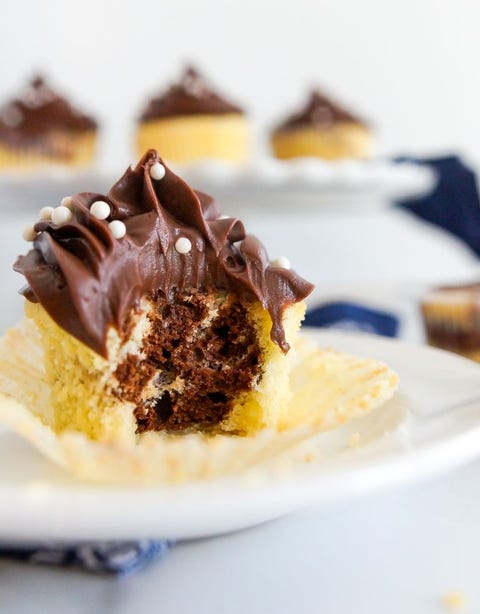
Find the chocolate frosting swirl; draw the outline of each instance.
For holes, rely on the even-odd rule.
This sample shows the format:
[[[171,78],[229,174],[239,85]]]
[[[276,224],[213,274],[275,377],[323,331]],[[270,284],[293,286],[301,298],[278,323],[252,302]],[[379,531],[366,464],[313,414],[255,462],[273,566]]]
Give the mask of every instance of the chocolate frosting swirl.
[[[0,140],[13,146],[18,145],[34,144],[48,133],[57,131],[76,132],[95,130],[98,126],[93,119],[83,114],[71,105],[68,101],[57,94],[47,85],[42,77],[37,76],[33,78],[21,96],[4,105],[0,111]]]
[[[150,173],[152,165],[161,161],[156,151],[150,149],[134,168],[130,167],[106,196],[88,192],[73,196],[73,213],[71,221],[61,226],[43,220],[34,226],[38,233],[31,251],[17,260],[13,268],[25,276],[28,286],[21,291],[28,300],[39,303],[62,328],[103,356],[107,358],[107,332],[111,326],[122,332],[132,309],[138,308],[141,298],[161,292],[167,297],[176,290],[202,289],[207,291],[221,289],[234,291],[242,299],[250,300],[256,297],[272,317],[271,339],[286,353],[289,349],[282,323],[284,308],[305,298],[314,287],[292,271],[270,264],[264,246],[254,237],[246,234],[243,224],[238,219],[220,216],[216,202],[208,195],[195,191],[165,166],[166,173],[162,180],[152,180]],[[99,199],[109,202],[112,215],[105,221],[98,220],[89,211],[91,204]],[[112,219],[122,220],[126,226],[126,235],[120,239],[114,239],[107,223]],[[178,253],[174,245],[179,237],[187,237],[193,248],[186,254]]]
[[[338,122],[351,122],[359,124],[366,124],[362,120],[355,116],[337,103],[327,97],[317,89],[311,91],[306,103],[304,107],[299,111],[291,115],[276,127],[276,131],[283,131],[310,126],[323,128]]]
[[[144,121],[177,116],[208,114],[225,114],[232,113],[243,114],[242,108],[228,101],[210,88],[205,79],[196,69],[190,66],[185,69],[181,76],[180,80],[158,96],[149,101],[139,120]]]

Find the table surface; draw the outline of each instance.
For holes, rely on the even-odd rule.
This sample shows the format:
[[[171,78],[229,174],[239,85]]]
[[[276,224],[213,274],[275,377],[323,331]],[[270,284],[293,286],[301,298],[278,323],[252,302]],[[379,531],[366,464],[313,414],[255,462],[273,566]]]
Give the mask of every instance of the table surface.
[[[30,567],[0,560],[0,612],[16,614],[28,612],[90,613],[205,612],[311,613],[426,614],[445,611],[441,597],[450,590],[461,590],[468,598],[467,612],[480,612],[480,584],[477,577],[480,546],[480,461],[427,483],[350,500],[327,508],[306,510],[265,525],[219,538],[177,544],[163,561],[132,577],[120,580],[92,576],[74,571]],[[275,256],[276,252],[297,254],[296,268],[310,276],[320,286],[313,300],[346,296],[395,310],[403,318],[402,337],[421,340],[421,331],[416,310],[416,300],[425,284],[476,275],[477,263],[461,245],[431,228],[421,226],[400,212],[382,211],[367,216],[304,216],[302,224],[293,227],[291,218],[250,214],[250,225],[265,241]],[[16,254],[26,250],[18,237],[29,216],[21,213],[14,218],[5,218],[0,233],[0,263],[5,270]],[[22,284],[19,277],[7,271],[2,275],[3,307],[0,311],[0,329],[12,324],[21,314],[21,301],[14,291]]]

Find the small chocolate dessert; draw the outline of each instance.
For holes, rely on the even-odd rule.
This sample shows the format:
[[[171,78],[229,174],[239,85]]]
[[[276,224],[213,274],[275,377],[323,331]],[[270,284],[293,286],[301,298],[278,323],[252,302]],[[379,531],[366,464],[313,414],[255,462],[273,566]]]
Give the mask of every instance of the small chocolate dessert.
[[[474,360],[480,361],[480,283],[471,283],[473,284],[440,287],[429,292],[421,301],[421,309],[428,343],[433,346],[458,353]]]
[[[207,159],[216,159],[234,162],[243,162],[248,155],[249,141],[249,128],[248,121],[242,109],[213,90],[202,75],[194,67],[187,67],[177,82],[149,101],[140,116],[137,134],[137,147],[139,154],[152,147],[161,150],[166,160],[175,162],[184,163]]]
[[[313,90],[310,94],[304,107],[291,115],[274,129],[271,138],[272,149],[277,158],[284,159],[303,157],[318,157],[330,160],[342,158],[364,158],[368,156],[371,146],[371,130],[364,122],[341,106],[317,90]]]
[[[95,121],[72,106],[67,100],[56,93],[50,88],[42,77],[34,77],[20,96],[5,104],[0,110],[0,167],[22,170],[47,164],[58,164],[70,167],[89,165],[94,159],[96,145],[97,125]]]

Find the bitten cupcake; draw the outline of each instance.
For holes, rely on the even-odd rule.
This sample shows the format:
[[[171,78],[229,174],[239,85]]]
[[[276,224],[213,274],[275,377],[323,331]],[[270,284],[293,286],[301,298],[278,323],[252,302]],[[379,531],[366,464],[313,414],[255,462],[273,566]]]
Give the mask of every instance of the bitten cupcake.
[[[286,259],[270,263],[261,242],[246,233],[240,220],[221,216],[213,198],[193,190],[165,166],[154,149],[150,150],[134,168],[128,170],[106,195],[85,192],[65,200],[59,207],[42,213],[43,218],[26,236],[34,241],[32,251],[19,258],[15,268],[26,277],[27,316],[35,322],[41,334],[45,355],[45,368],[50,384],[57,431],[72,428],[98,440],[123,440],[148,431],[182,432],[192,430],[251,434],[266,427],[280,428],[290,399],[288,354],[305,311],[303,300],[314,287],[289,268]]]
[[[470,284],[437,288],[428,293],[421,301],[421,309],[428,343],[433,346],[458,353],[474,360],[480,361],[480,282]]]
[[[97,124],[94,119],[84,114],[73,106],[65,99],[53,91],[41,77],[35,77],[20,96],[5,104],[0,111],[0,169],[17,170],[26,170],[40,166],[53,164],[68,167],[82,167],[92,163],[96,152]]]
[[[367,124],[347,110],[317,90],[313,90],[310,94],[305,106],[290,116],[275,128],[271,136],[271,144],[274,155],[278,158],[285,159],[304,157],[317,157],[329,160],[333,160],[345,158],[366,158],[370,154],[372,141],[371,131]]]
[[[189,67],[183,73],[179,81],[148,102],[140,117],[137,132],[137,147],[139,155],[149,148],[159,149],[166,160],[179,163],[187,163],[207,159],[216,159],[236,163],[244,162],[248,154],[250,134],[248,119],[241,108],[212,90],[203,77],[196,69]]]
[[[221,215],[214,199],[193,189],[168,169],[155,150],[150,150],[104,194],[88,192],[64,197],[56,208],[44,207],[23,238],[33,242],[32,249],[16,261],[15,269],[25,276],[26,318],[0,338],[0,424],[10,427],[35,445],[40,452],[78,478],[103,483],[173,483],[224,476],[268,462],[271,472],[278,457],[305,441],[378,408],[393,395],[399,378],[380,362],[322,348],[296,335],[312,285],[292,270],[285,256],[270,262],[262,243],[246,232],[241,220]],[[285,470],[284,462],[295,462],[292,456],[280,460],[279,469]]]

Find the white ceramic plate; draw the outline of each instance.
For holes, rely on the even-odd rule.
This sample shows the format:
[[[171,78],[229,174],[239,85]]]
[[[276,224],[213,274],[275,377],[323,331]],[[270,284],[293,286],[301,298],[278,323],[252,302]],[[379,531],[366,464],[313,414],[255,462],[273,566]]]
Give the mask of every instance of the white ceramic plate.
[[[357,495],[377,488],[413,482],[434,475],[467,461],[480,454],[480,366],[454,355],[429,348],[360,334],[319,331],[312,333],[321,344],[358,354],[372,356],[388,362],[400,375],[401,383],[398,395],[376,413],[320,437],[310,447],[310,462],[305,462],[305,450],[300,454],[289,470],[280,473],[267,466],[257,468],[249,473],[216,481],[172,487],[128,488],[101,488],[75,482],[41,457],[18,437],[8,433],[0,434],[0,540],[26,541],[52,539],[72,540],[100,538],[117,539],[144,537],[190,538],[217,534],[243,528],[275,518],[311,504],[320,506],[341,498],[353,499]],[[360,433],[360,446],[353,448],[347,446],[353,432]]]
[[[269,157],[260,158],[243,167],[234,167],[221,162],[207,161],[178,168],[178,172],[192,185],[214,195],[227,206],[248,205],[278,210],[293,205],[309,209],[321,207],[348,205],[359,208],[388,203],[392,199],[400,199],[422,194],[432,188],[436,179],[432,171],[427,167],[408,162],[396,163],[386,159],[325,161],[317,158],[301,158],[290,160],[279,160]]]
[[[402,199],[425,193],[434,186],[435,177],[431,170],[423,166],[407,162],[395,163],[387,159],[328,161],[312,158],[283,161],[265,157],[241,167],[213,160],[175,167],[175,171],[191,185],[215,196],[222,205],[224,210],[237,215],[246,207],[262,208],[266,210],[280,211],[291,208],[293,203],[296,209],[327,211],[329,207],[348,206],[356,210],[387,205],[391,199]],[[97,191],[104,194],[120,176],[124,169],[120,168],[117,175],[94,170],[74,172],[53,167],[37,171],[31,175],[0,175],[0,207],[9,210],[14,208],[38,210],[39,206],[56,204],[63,196],[83,191]]]

